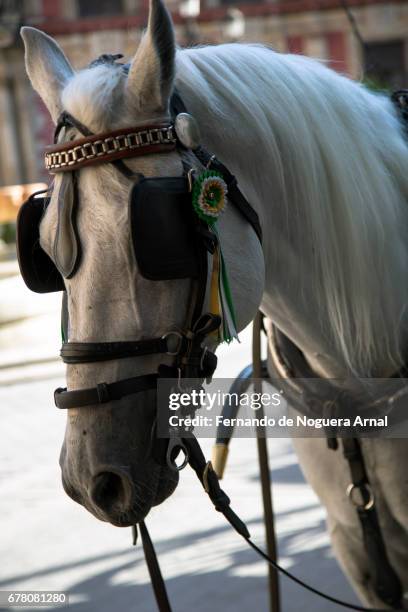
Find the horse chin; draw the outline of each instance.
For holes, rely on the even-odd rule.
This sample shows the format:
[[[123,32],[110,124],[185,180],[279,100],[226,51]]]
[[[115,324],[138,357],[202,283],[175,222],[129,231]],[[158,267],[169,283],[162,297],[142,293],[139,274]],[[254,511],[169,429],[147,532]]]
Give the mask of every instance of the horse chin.
[[[95,488],[89,490],[74,488],[62,474],[62,483],[64,490],[68,496],[87,510],[97,519],[117,527],[128,527],[136,524],[145,519],[152,508],[161,504],[175,491],[179,480],[179,475],[177,471],[172,470],[166,466],[157,466],[157,469],[150,471],[148,480],[144,482],[130,480],[129,489],[126,503],[106,503],[106,498],[102,504]]]

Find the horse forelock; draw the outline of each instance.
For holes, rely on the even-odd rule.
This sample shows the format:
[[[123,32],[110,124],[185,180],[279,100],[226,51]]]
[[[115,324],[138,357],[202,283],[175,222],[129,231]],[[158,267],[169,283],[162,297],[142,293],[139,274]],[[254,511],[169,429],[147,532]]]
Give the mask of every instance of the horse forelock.
[[[67,84],[62,93],[62,104],[65,109],[95,133],[111,129],[116,125],[119,117],[123,117],[123,113],[125,109],[124,90],[126,79],[126,74],[120,66],[110,63],[102,63],[84,69],[75,74]]]

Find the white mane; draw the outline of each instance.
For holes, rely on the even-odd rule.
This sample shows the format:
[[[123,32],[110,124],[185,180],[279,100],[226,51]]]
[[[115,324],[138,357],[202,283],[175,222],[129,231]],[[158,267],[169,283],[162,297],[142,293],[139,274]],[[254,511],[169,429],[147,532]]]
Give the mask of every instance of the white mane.
[[[351,370],[360,374],[369,373],[373,365],[388,358],[393,365],[400,361],[399,338],[408,295],[407,266],[408,149],[395,110],[387,97],[370,92],[362,86],[305,57],[279,54],[259,45],[223,45],[178,51],[176,84],[186,104],[198,120],[207,145],[232,167],[253,203],[258,201],[265,234],[283,232],[286,240],[300,256],[310,260],[313,268],[310,276],[303,276],[297,292],[312,292],[316,298],[318,310],[315,315],[326,327],[323,332],[343,355],[345,363]],[[285,266],[272,238],[265,247],[277,265]]]

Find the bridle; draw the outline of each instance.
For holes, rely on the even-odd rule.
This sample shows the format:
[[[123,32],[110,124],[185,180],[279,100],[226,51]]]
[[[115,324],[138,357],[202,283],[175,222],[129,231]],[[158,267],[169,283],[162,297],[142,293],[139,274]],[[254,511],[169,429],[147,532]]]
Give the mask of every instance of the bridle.
[[[64,388],[55,389],[54,397],[56,406],[62,409],[79,408],[91,405],[98,405],[157,388],[158,378],[191,379],[201,380],[211,378],[218,362],[215,354],[202,344],[207,337],[219,328],[221,321],[219,316],[203,312],[207,281],[207,253],[213,253],[216,237],[201,224],[202,247],[198,251],[198,275],[192,282],[187,318],[182,329],[170,330],[161,336],[137,341],[93,342],[63,342],[60,354],[66,364],[81,364],[157,354],[165,354],[174,357],[172,366],[161,364],[156,372],[133,377],[110,383],[101,382],[92,388],[68,391]],[[118,170],[128,178],[134,178],[133,174],[122,162],[123,158],[174,151],[177,145],[177,138],[172,124],[163,124],[115,131],[99,135],[95,135],[72,116],[64,112],[59,119],[56,130],[56,138],[63,127],[75,127],[84,137],[76,141],[50,147],[46,154],[46,166],[53,172],[71,172],[96,163],[113,163]],[[187,448],[181,440],[176,441],[173,436],[171,440],[171,453],[168,448],[158,457],[157,448],[163,448],[163,444],[157,443],[155,459],[175,467],[174,459],[179,448],[188,456]],[[251,218],[256,219],[256,233],[261,234],[255,211],[247,204]]]
[[[217,360],[213,352],[203,347],[203,343],[221,324],[220,317],[209,312],[203,313],[206,294],[208,255],[214,250],[214,237],[206,228],[201,227],[202,247],[199,251],[199,275],[193,279],[188,311],[183,329],[169,331],[160,337],[134,341],[100,342],[64,342],[61,351],[62,360],[68,364],[82,364],[155,354],[166,354],[174,357],[172,366],[161,364],[156,372],[108,383],[99,383],[93,388],[69,391],[64,388],[56,389],[54,396],[56,406],[61,409],[79,408],[91,405],[101,405],[124,397],[156,388],[159,378],[174,378],[179,380],[190,378],[201,380],[211,378],[216,368]],[[56,139],[63,127],[74,127],[84,136],[77,140],[49,147],[46,154],[46,166],[52,173],[80,171],[83,167],[103,163],[111,163],[127,178],[133,180],[138,177],[124,164],[123,159],[149,154],[174,151],[178,148],[186,148],[171,123],[128,128],[96,135],[71,115],[64,111],[59,119],[56,130]],[[369,612],[367,608],[351,604],[330,596],[306,584],[281,567],[251,541],[249,532],[245,524],[230,507],[230,500],[220,486],[218,478],[210,462],[206,461],[196,438],[190,433],[187,437],[169,441],[167,447],[155,454],[155,459],[176,469],[175,458],[181,449],[187,457],[182,467],[188,462],[195,472],[216,510],[222,513],[231,525],[259,555],[275,568],[305,588],[324,598],[347,608]],[[198,147],[191,151],[204,166],[215,169],[222,174],[228,187],[228,198],[252,226],[261,241],[262,234],[257,214],[240,191],[235,178],[222,163],[202,148]],[[166,590],[151,540],[143,520],[139,526],[149,570],[160,612],[171,612]],[[177,94],[172,104],[175,113],[185,112],[185,107]],[[136,542],[137,530],[134,526],[134,538]]]
[[[58,408],[78,408],[91,404],[98,404],[120,399],[128,395],[156,388],[158,377],[207,379],[211,377],[216,367],[217,359],[214,353],[202,345],[206,338],[220,326],[220,317],[203,311],[206,293],[208,267],[206,255],[214,252],[216,237],[202,224],[198,227],[202,241],[202,247],[198,252],[199,274],[193,281],[186,322],[183,329],[169,331],[160,337],[137,341],[84,343],[80,342],[64,342],[60,353],[64,363],[79,364],[156,354],[165,354],[174,356],[173,366],[160,365],[157,372],[127,379],[110,384],[102,383],[91,389],[72,391],[60,388],[55,391],[55,403]],[[123,129],[96,135],[71,115],[65,111],[59,118],[55,132],[56,138],[63,127],[73,127],[83,134],[83,138],[63,144],[57,144],[48,148],[45,157],[47,168],[54,173],[77,171],[92,164],[111,163],[127,178],[137,178],[123,162],[124,158],[131,158],[154,153],[170,152],[182,145],[177,138],[173,124],[162,124]],[[262,236],[258,216],[239,190],[235,179],[221,163],[202,149],[193,151],[197,158],[209,168],[215,168],[222,173],[227,183],[229,197],[251,224],[260,240]]]

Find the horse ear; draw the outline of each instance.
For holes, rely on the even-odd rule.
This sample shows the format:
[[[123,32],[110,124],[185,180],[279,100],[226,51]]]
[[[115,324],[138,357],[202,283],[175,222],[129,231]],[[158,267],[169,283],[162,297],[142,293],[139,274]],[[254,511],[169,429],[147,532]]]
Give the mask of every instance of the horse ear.
[[[161,0],[150,0],[148,27],[130,67],[127,84],[127,94],[132,108],[140,112],[147,111],[160,114],[167,113],[169,100],[174,78],[175,54],[175,46],[173,25],[169,13]]]
[[[39,30],[31,27],[23,27],[20,32],[24,42],[25,48],[25,60],[26,70],[34,89],[38,92],[48,109],[55,124],[62,109],[61,98],[61,92],[69,79],[73,76],[74,72],[72,67],[65,55],[55,40]]]

